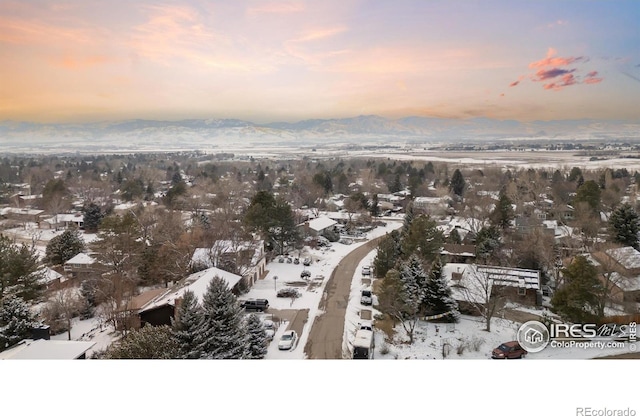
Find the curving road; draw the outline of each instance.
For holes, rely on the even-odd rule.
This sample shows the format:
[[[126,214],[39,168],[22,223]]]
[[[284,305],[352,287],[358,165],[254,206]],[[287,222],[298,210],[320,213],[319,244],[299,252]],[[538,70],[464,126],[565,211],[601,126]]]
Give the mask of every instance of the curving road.
[[[310,359],[339,359],[343,358],[342,350],[346,310],[348,305],[352,279],[358,265],[367,254],[377,247],[379,240],[386,236],[382,236],[374,239],[357,248],[342,259],[332,273],[324,291],[320,305],[320,310],[324,310],[323,314],[317,317],[314,321],[305,348],[305,354]]]

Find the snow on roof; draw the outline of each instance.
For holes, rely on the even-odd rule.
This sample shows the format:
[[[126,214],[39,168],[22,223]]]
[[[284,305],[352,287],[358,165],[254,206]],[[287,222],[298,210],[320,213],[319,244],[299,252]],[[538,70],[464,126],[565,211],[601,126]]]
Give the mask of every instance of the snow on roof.
[[[337,223],[336,221],[332,219],[327,216],[323,216],[317,218],[310,221],[309,222],[309,228],[317,232],[321,231],[329,227],[336,225]]]
[[[491,293],[491,289],[494,284],[504,286],[520,287],[537,290],[540,288],[539,270],[522,269],[459,263],[447,263],[443,268],[443,276],[448,280],[452,290],[452,294],[455,299],[459,301],[465,301],[479,303],[484,303],[486,296],[486,292]]]
[[[84,215],[77,213],[75,214],[67,213],[65,214],[58,214],[44,220],[46,222],[52,224],[64,222],[84,222]]]
[[[96,262],[96,260],[87,254],[85,253],[80,253],[68,260],[65,264],[92,264]]]
[[[4,215],[8,214],[12,214],[33,215],[38,215],[42,214],[45,210],[32,209],[22,208],[8,207],[3,209],[1,213]]]
[[[204,295],[210,282],[217,276],[221,278],[228,284],[229,288],[234,288],[243,277],[220,269],[212,267],[190,275],[184,279],[175,286],[167,290],[160,296],[156,298],[140,309],[140,311],[144,311],[154,309],[164,305],[175,305],[176,300],[182,298],[187,290],[191,291],[200,303]]]
[[[251,261],[251,265],[256,265],[262,256],[263,252],[261,248],[264,244],[264,240],[252,240],[236,242],[229,240],[217,240],[211,248],[196,248],[191,260],[193,264],[201,264],[207,267],[214,267],[211,256],[229,253],[235,253],[241,251],[250,250],[254,251]]]
[[[437,204],[441,204],[446,203],[447,198],[435,197],[416,197],[413,202],[414,202],[414,205],[420,205]]]
[[[45,340],[43,338],[38,340],[26,340],[11,348],[0,353],[0,359],[76,359],[82,355],[88,350],[95,345],[95,342],[81,341]]]
[[[606,250],[606,253],[627,269],[633,269],[640,268],[640,254],[637,250],[630,246],[625,247]]]
[[[615,283],[619,288],[626,292],[634,292],[640,290],[640,276],[632,277],[627,277],[623,276],[616,272],[613,272],[610,277],[611,281]]]
[[[54,270],[50,268],[46,267],[44,270],[43,276],[42,280],[45,284],[56,280],[56,279],[60,279],[64,277],[63,275]]]

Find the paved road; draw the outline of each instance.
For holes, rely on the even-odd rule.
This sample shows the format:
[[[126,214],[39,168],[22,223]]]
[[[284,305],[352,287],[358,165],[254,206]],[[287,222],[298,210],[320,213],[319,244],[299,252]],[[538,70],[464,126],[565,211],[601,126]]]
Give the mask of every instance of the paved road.
[[[382,236],[368,242],[347,255],[335,268],[328,281],[320,304],[320,309],[326,311],[316,318],[311,329],[305,348],[306,356],[311,359],[343,359],[343,353],[342,349],[343,343],[345,317],[350,291],[352,278],[360,261],[372,250],[377,247],[378,243]]]

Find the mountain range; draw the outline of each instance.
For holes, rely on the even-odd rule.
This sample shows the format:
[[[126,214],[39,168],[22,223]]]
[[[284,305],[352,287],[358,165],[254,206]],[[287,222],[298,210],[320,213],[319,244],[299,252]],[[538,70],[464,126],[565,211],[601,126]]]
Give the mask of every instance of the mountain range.
[[[310,146],[335,143],[360,144],[367,142],[420,142],[429,143],[512,140],[587,140],[638,141],[640,137],[640,122],[583,119],[575,120],[522,122],[513,120],[496,120],[488,118],[454,119],[423,117],[409,117],[393,119],[372,115],[365,115],[351,118],[331,119],[312,119],[295,122],[277,122],[261,124],[235,119],[189,119],[177,121],[147,120],[138,119],[115,122],[48,124],[25,122],[0,122],[0,151],[32,151],[37,150],[68,151],[112,148],[126,150],[158,150],[214,148],[249,146],[256,144],[278,146],[306,145]]]

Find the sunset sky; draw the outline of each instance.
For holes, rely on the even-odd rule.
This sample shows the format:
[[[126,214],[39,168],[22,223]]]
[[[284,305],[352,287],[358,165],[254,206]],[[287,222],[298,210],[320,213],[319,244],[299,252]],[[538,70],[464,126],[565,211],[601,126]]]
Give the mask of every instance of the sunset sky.
[[[73,122],[131,119],[238,118],[255,122],[290,121],[374,114],[394,118],[414,115],[457,118],[484,117],[525,121],[588,118],[639,121],[640,117],[640,1],[517,1],[354,0],[292,1],[132,1],[128,0],[0,1],[0,121]]]

